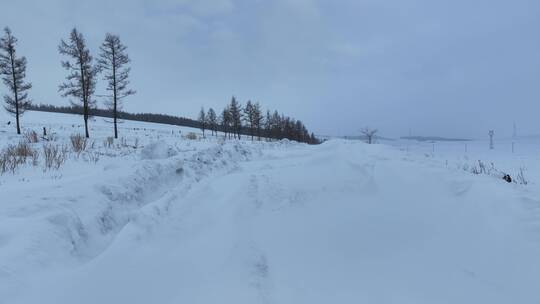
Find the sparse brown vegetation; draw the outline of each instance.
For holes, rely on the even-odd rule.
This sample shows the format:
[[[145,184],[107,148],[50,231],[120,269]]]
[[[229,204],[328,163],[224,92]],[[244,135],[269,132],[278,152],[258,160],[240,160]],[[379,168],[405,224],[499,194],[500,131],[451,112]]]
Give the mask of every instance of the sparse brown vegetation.
[[[56,144],[46,143],[43,145],[44,167],[45,170],[55,169],[59,169],[65,162],[67,158],[68,154],[68,148],[64,145],[61,146]]]
[[[14,152],[17,157],[20,157],[26,160],[26,158],[31,157],[37,152],[27,143],[23,142],[19,142],[15,147],[14,145]]]
[[[0,173],[10,172],[14,173],[20,166],[24,164],[30,159],[32,162],[32,164],[37,164],[39,153],[31,147],[27,142],[21,142],[16,145],[10,145],[4,149],[0,153]]]
[[[86,150],[88,143],[88,139],[80,134],[74,134],[70,136],[70,140],[72,147],[73,152],[77,153],[79,156],[81,152],[82,152]]]
[[[114,137],[107,137],[105,141],[104,142],[104,147],[107,148],[112,148],[114,143]]]
[[[187,132],[186,138],[190,140],[197,140],[198,138],[198,136],[193,132],[189,132],[188,134]]]
[[[98,162],[100,158],[100,154],[96,151],[87,151],[83,156],[84,160],[89,162],[96,163]]]
[[[25,132],[24,136],[27,142],[30,143],[36,143],[40,140],[39,139],[37,132],[36,132],[32,130],[30,131]]]

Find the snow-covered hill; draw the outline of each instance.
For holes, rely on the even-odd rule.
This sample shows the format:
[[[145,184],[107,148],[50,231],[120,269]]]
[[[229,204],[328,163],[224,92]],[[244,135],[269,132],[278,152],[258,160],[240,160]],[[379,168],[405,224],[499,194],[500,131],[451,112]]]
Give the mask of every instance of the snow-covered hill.
[[[474,162],[480,153],[465,158],[457,153],[438,153],[427,150],[433,146],[369,145],[357,141],[331,140],[315,147],[286,141],[274,142],[226,141],[216,138],[188,140],[184,134],[198,131],[171,126],[126,122],[120,131],[126,144],[106,148],[102,143],[110,133],[110,126],[99,119],[93,124],[94,146],[89,149],[98,156],[98,160],[72,156],[58,171],[29,166],[0,177],[0,303],[360,303],[539,303],[540,297],[537,288],[540,272],[540,195],[533,169],[529,185],[503,182],[496,173],[475,175],[462,166],[468,161]],[[68,142],[68,136],[79,129],[80,117],[58,114],[28,113],[26,127],[38,130],[44,125],[57,133],[57,143]],[[514,158],[497,155],[509,169],[521,162],[535,163],[532,153]],[[19,140],[7,126],[0,128],[0,146]]]

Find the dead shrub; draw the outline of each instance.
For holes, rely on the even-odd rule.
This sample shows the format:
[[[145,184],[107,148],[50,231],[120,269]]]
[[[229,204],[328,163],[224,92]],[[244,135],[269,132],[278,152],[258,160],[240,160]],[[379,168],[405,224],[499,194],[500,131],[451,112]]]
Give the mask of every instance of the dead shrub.
[[[186,136],[187,139],[192,140],[197,140],[198,138],[198,136],[193,132],[189,132]]]
[[[524,172],[525,169],[520,167],[519,172],[516,177],[516,181],[518,184],[527,185],[529,182],[527,178],[525,177]]]
[[[80,134],[74,134],[70,136],[70,139],[73,151],[79,155],[81,152],[86,150],[88,143],[88,139]]]
[[[11,164],[10,159],[5,151],[6,150],[4,150],[0,152],[0,174],[3,174],[8,171],[11,171]]]
[[[112,148],[114,143],[114,137],[107,137],[105,141],[104,142],[104,147],[107,148]]]
[[[96,152],[89,151],[84,154],[83,155],[83,159],[88,162],[96,163],[98,162],[100,158],[100,154],[97,152]]]
[[[44,162],[45,170],[52,169],[59,169],[65,162],[67,158],[68,153],[68,149],[65,145],[59,146],[61,145],[47,143],[43,145],[43,150]]]
[[[41,138],[45,141],[50,141],[48,142],[57,141],[57,137],[56,133],[51,133],[46,136],[44,136]]]
[[[39,155],[39,153],[31,147],[27,142],[21,142],[16,145],[10,145],[2,150],[0,153],[0,173],[2,174],[9,171],[15,173],[18,167],[26,163],[29,158],[33,165],[37,164]]]
[[[35,152],[30,158],[32,166],[34,166],[34,167],[38,166],[39,162],[39,156],[40,154],[36,149]]]
[[[15,155],[22,158],[26,161],[26,158],[31,157],[32,157],[35,152],[36,154],[36,152],[28,143],[24,142],[21,142],[15,146],[15,150],[14,151]]]
[[[38,133],[32,130],[31,131],[27,131],[24,135],[26,142],[31,143],[37,143],[39,140]]]

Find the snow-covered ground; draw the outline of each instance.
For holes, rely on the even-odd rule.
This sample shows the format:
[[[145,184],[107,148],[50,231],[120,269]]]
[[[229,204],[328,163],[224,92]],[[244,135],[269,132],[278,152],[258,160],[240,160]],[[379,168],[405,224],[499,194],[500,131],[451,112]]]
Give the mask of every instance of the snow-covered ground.
[[[397,142],[369,146],[357,141],[332,140],[315,147],[286,141],[274,142],[226,141],[215,138],[188,140],[185,135],[199,130],[146,123],[126,122],[121,126],[120,135],[125,137],[110,148],[104,143],[111,132],[111,126],[98,117],[92,124],[93,147],[79,156],[72,155],[59,170],[48,170],[28,164],[17,171],[0,175],[0,303],[389,303],[539,303],[540,257],[540,178],[538,163],[539,142],[529,139],[516,144],[515,154],[498,147],[491,152],[483,142],[469,142],[466,152],[463,143],[427,143]],[[69,135],[82,131],[80,116],[29,112],[24,118],[24,126],[39,132],[44,125],[57,134],[56,144],[69,144]],[[507,183],[497,175],[501,172],[515,174],[523,167],[529,184]],[[19,141],[12,128],[0,125],[0,148]],[[472,174],[470,169],[480,160],[495,167],[489,174]]]

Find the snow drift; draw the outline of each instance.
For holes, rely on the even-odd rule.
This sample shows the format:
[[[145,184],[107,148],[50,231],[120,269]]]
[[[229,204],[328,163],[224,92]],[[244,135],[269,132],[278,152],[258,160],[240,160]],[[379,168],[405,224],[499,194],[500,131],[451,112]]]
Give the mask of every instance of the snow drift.
[[[95,164],[71,161],[56,178],[37,178],[44,173],[24,171],[16,177],[5,177],[0,208],[0,303],[348,303],[539,303],[536,283],[540,278],[540,199],[535,185],[509,184],[492,176],[471,174],[448,166],[434,158],[411,154],[383,145],[367,145],[360,142],[333,140],[318,146],[310,146],[288,142],[260,143],[180,140],[163,132],[159,141],[143,142],[144,148],[132,153],[103,159]]]

